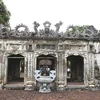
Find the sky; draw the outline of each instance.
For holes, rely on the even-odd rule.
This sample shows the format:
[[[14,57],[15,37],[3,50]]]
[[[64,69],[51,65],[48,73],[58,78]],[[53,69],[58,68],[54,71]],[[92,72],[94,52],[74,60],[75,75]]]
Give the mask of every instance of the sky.
[[[41,26],[38,28],[42,28],[45,21],[47,21],[51,22],[52,25],[51,26],[52,29],[55,29],[54,25],[60,21],[64,22],[63,23],[63,25],[61,27],[60,31],[66,31],[67,27],[70,25],[94,25],[95,28],[99,30],[100,30],[100,0],[3,0],[3,1],[7,7],[7,8],[11,13],[10,24],[13,30],[17,25],[18,25],[22,23],[28,26],[30,30],[35,30],[33,29],[33,25],[34,21],[37,21]]]

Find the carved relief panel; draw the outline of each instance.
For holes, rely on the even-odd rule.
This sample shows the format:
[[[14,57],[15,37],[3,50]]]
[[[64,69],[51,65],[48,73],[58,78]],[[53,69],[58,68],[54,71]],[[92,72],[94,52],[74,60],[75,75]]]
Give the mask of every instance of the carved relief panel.
[[[6,45],[6,50],[15,50],[13,51],[20,50],[25,50],[26,49],[26,45],[24,44],[13,44],[9,43],[7,44]]]
[[[87,49],[85,45],[70,45],[66,44],[65,46],[65,50],[78,51],[86,51]]]
[[[58,48],[59,50],[63,50],[64,48],[64,46],[63,45],[59,45]]]
[[[52,44],[37,44],[36,47],[36,49],[41,50],[45,49],[48,50],[55,50],[56,48],[56,46]]]

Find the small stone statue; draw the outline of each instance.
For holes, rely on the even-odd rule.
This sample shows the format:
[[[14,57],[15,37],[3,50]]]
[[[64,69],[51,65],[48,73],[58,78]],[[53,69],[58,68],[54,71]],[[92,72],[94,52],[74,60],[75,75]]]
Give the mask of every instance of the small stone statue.
[[[55,25],[56,29],[56,33],[58,33],[60,28],[60,27],[63,23],[61,21]]]
[[[35,21],[34,22],[34,27],[35,33],[39,33],[38,32],[37,28],[41,25]]]

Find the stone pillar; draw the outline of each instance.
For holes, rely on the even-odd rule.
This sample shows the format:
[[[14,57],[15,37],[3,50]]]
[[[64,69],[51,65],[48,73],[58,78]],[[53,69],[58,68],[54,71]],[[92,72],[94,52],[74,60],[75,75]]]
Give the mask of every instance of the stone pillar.
[[[2,57],[3,57],[1,53],[0,54],[0,90],[4,89],[2,87],[3,80],[2,69]]]
[[[89,72],[89,67],[88,56],[84,56],[84,85],[87,86],[88,86],[88,82]]]
[[[32,82],[32,71],[33,73],[32,68],[32,64],[33,66],[32,60],[32,56],[33,56],[31,52],[29,53],[28,54],[28,80],[31,80]]]
[[[6,84],[7,82],[7,73],[8,67],[7,63],[8,65],[8,60],[6,55],[4,55],[3,58],[3,63],[2,70],[3,80],[3,84]]]
[[[34,72],[35,72],[37,65],[36,67],[37,63],[37,55],[34,55],[33,60],[33,78],[34,86],[36,86],[36,81],[34,76]]]
[[[24,83],[26,83],[27,79],[27,67],[28,65],[27,64],[28,60],[25,56],[24,61]]]
[[[57,90],[65,90],[65,85],[66,77],[64,77],[64,69],[65,71],[64,67],[65,59],[64,52],[62,51],[60,52],[58,52],[58,64],[57,68],[58,66],[57,71],[58,69],[57,76]]]
[[[34,90],[34,86],[33,77],[33,52],[29,52],[27,56],[28,56],[28,60],[27,73],[27,80],[25,84],[25,90]]]
[[[67,88],[67,57],[65,55],[65,59],[64,70],[64,75],[65,79],[64,77],[65,80],[65,84]]]
[[[94,54],[93,53],[89,53],[89,84],[92,85],[94,84],[94,63],[95,59],[94,58]]]

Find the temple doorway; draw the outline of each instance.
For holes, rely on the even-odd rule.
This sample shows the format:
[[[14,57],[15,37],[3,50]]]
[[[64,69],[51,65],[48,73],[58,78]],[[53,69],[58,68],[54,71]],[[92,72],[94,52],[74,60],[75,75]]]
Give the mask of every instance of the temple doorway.
[[[84,60],[82,56],[78,56],[70,55],[72,56],[68,56],[67,59],[67,82],[70,83],[83,83],[84,81]]]
[[[23,56],[18,54],[16,55],[13,54],[13,55],[8,56],[8,71],[7,80],[8,84],[10,82],[24,82],[24,57]]]
[[[57,70],[56,69],[57,61],[56,57],[55,57],[51,55],[41,55],[37,57],[37,65],[36,69],[39,70],[42,68],[43,69],[49,68],[49,70]],[[55,79],[51,84],[50,82],[50,87],[51,89],[55,89],[56,87]],[[42,75],[45,76],[43,75],[48,76],[49,76],[49,75],[48,71],[47,73],[43,72],[45,73],[41,73],[41,77]],[[39,84],[37,81],[36,83],[36,87],[38,90],[39,86]],[[49,72],[50,72],[51,71],[49,71]]]
[[[41,70],[39,69],[45,66],[47,66],[47,67],[51,69],[49,70],[55,70],[56,66],[56,57],[49,55],[40,55],[42,56],[38,56],[37,59],[37,70]]]

